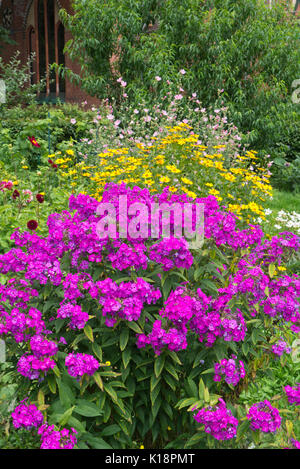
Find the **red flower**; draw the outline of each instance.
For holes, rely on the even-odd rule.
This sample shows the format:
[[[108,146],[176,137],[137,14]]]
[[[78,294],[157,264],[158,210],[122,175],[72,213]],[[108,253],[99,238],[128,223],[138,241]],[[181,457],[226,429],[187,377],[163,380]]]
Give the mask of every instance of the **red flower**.
[[[38,225],[37,221],[33,220],[31,220],[27,223],[27,227],[31,230],[36,230],[38,226]]]
[[[39,203],[43,203],[44,201],[44,196],[42,194],[38,194],[37,193],[36,198]]]
[[[33,146],[37,147],[41,147],[40,146],[36,140],[35,137],[31,136],[33,137],[28,137],[28,138]]]
[[[20,197],[20,193],[16,190],[14,190],[12,195],[13,199],[15,199],[19,197]]]

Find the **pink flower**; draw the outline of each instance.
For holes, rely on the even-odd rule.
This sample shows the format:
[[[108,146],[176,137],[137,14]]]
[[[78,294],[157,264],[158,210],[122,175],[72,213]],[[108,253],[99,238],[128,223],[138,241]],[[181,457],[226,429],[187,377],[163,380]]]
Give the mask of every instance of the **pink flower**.
[[[155,78],[157,81],[161,81],[161,77],[159,76],[155,76]]]
[[[184,69],[181,69],[180,72],[183,76],[186,72]]]
[[[180,100],[184,97],[180,94],[176,95],[175,95],[174,99],[175,97],[175,100]]]
[[[76,120],[75,118],[72,118],[70,121],[71,124],[75,125],[77,121]]]

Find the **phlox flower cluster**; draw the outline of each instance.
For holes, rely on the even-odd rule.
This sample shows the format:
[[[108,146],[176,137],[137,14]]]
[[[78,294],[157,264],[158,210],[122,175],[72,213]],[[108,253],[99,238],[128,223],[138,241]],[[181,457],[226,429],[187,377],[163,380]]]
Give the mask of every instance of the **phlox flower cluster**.
[[[166,331],[162,326],[162,320],[156,320],[153,324],[153,328],[151,333],[147,336],[143,334],[139,335],[137,341],[137,347],[142,348],[147,345],[151,345],[158,356],[164,347],[166,347],[170,350],[175,351],[183,350],[187,348],[186,331],[183,327],[182,331],[175,328],[170,328]]]
[[[235,386],[239,383],[239,381],[245,377],[245,370],[244,363],[240,360],[237,364],[236,356],[232,354],[232,358],[228,359],[223,359],[218,363],[215,364],[214,367],[215,374],[213,378],[215,382],[220,382],[223,377],[226,383]]]
[[[281,423],[281,418],[278,409],[272,406],[268,400],[264,400],[251,406],[247,414],[247,417],[250,422],[250,428],[253,430],[260,430],[265,433],[274,432],[280,427]]]
[[[296,386],[292,387],[293,386],[285,386],[285,392],[287,396],[288,400],[289,403],[291,404],[300,405],[300,383],[297,383]]]
[[[30,338],[30,347],[35,356],[39,358],[47,356],[48,357],[56,355],[58,351],[58,347],[56,343],[52,341],[46,340],[43,336],[39,335],[36,335]]]
[[[281,339],[274,344],[272,346],[272,351],[275,355],[280,356],[281,356],[285,353],[289,354],[291,351],[292,350],[285,341]]]
[[[69,324],[69,325],[71,329],[83,329],[86,323],[89,319],[89,317],[88,313],[84,312],[81,307],[80,305],[69,303],[65,303],[60,306],[60,307],[57,312],[57,318],[63,318],[61,319],[70,318],[71,320]]]
[[[160,315],[168,319],[168,324],[164,329],[172,331],[172,335],[177,329],[176,350],[186,349],[187,340],[182,338],[187,335],[189,329],[194,332],[201,343],[205,343],[206,347],[211,347],[219,337],[226,341],[243,341],[247,330],[245,321],[242,314],[239,310],[232,312],[226,305],[232,297],[226,296],[220,296],[217,300],[206,296],[199,288],[197,291],[197,296],[191,296],[187,289],[180,287],[172,292],[164,304],[164,308],[160,311]],[[153,346],[156,352],[161,351],[163,342],[170,350],[171,348],[166,339],[166,334],[161,325],[161,321],[157,321],[152,331],[147,337],[143,334],[138,337],[138,346],[143,347],[149,344]],[[158,338],[160,344],[158,347]]]
[[[46,357],[38,358],[37,356],[28,354],[24,354],[19,360],[17,365],[17,369],[20,374],[32,380],[39,379],[41,373],[46,374],[49,370],[54,368],[56,364],[54,360],[49,357],[45,356]]]
[[[98,361],[92,356],[87,354],[77,353],[69,353],[65,359],[65,364],[67,368],[69,374],[74,377],[79,378],[85,374],[89,375],[93,375],[100,365]]]
[[[155,303],[161,298],[161,294],[160,290],[154,288],[142,278],[137,278],[135,282],[122,282],[118,284],[109,278],[105,279],[106,280],[94,282],[90,281],[84,283],[83,286],[88,291],[92,298],[97,299],[102,308],[102,314],[106,319],[106,325],[111,328],[119,318],[130,321],[138,320],[145,304]]]
[[[14,410],[11,415],[13,420],[13,426],[17,429],[22,427],[30,431],[32,428],[41,426],[43,422],[44,418],[42,412],[38,410],[38,408],[33,404],[25,404],[21,402]]]
[[[49,426],[48,424],[44,424],[39,428],[38,433],[41,437],[41,449],[73,449],[77,442],[76,434],[79,433],[72,427],[71,430],[65,429],[60,430],[55,430],[54,425]]]
[[[227,408],[224,400],[220,398],[218,405],[214,408],[210,406],[206,408],[200,410],[194,417],[197,422],[204,425],[204,431],[210,434],[218,440],[228,440],[233,438],[236,436],[238,421],[233,415],[230,409]]]
[[[173,238],[169,239],[166,238],[161,241],[150,248],[149,253],[149,258],[157,263],[162,265],[164,272],[174,268],[184,268],[189,269],[193,263],[193,257],[188,248],[188,244],[186,240]]]

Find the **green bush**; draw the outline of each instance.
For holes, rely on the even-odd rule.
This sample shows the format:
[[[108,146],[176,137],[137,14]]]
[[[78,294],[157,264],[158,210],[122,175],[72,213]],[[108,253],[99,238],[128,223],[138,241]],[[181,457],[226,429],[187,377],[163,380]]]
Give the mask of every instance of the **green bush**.
[[[72,33],[74,39],[67,44],[67,51],[71,57],[79,60],[83,70],[81,84],[88,92],[101,98],[114,96],[118,100],[122,99],[124,88],[117,80],[120,76],[127,84],[125,89],[130,99],[136,102],[143,98],[149,101],[161,100],[169,90],[167,84],[168,79],[176,80],[180,69],[185,70],[184,91],[197,92],[200,100],[206,106],[218,100],[218,90],[223,89],[232,120],[242,132],[250,132],[251,142],[256,150],[264,149],[265,154],[279,155],[277,145],[284,141],[285,136],[299,127],[299,107],[292,102],[292,82],[300,76],[300,55],[298,22],[282,2],[270,9],[262,0],[212,0],[208,1],[186,0],[146,1],[116,0],[110,1],[74,0],[75,15],[68,15],[63,9],[62,17],[65,24]],[[149,34],[149,24],[158,26]],[[162,81],[156,81],[155,76],[161,77]]]

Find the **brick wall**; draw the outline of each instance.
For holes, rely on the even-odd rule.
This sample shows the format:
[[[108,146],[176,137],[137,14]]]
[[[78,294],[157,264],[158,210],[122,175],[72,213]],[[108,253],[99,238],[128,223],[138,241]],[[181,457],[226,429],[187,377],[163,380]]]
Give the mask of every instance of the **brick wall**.
[[[9,61],[16,51],[20,51],[20,57],[22,64],[25,64],[29,54],[28,28],[31,23],[34,27],[34,17],[32,13],[32,8],[34,0],[2,0],[0,8],[0,23],[2,26],[5,11],[10,8],[13,12],[13,19],[12,23],[8,28],[10,31],[10,36],[16,43],[15,45],[5,44],[1,51],[1,56],[5,62]],[[65,98],[67,102],[81,103],[87,101],[87,107],[94,105],[98,106],[101,102],[95,98],[88,96],[83,90],[66,80],[66,91]],[[79,65],[71,61],[67,54],[65,57],[65,65],[76,73],[80,73],[80,69]],[[64,8],[69,12],[71,12],[71,8],[70,6],[71,0],[56,0],[59,7]],[[65,44],[71,37],[69,32],[65,31]]]

